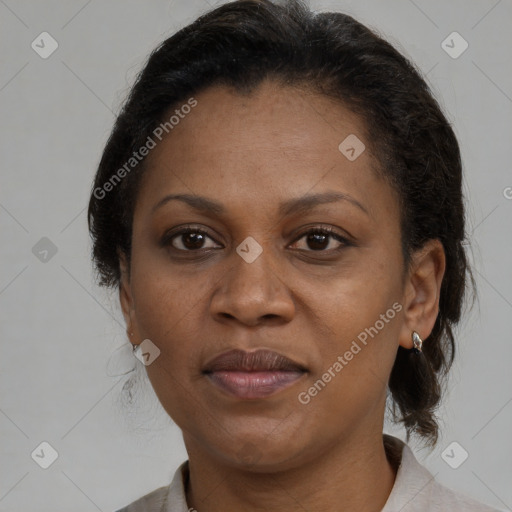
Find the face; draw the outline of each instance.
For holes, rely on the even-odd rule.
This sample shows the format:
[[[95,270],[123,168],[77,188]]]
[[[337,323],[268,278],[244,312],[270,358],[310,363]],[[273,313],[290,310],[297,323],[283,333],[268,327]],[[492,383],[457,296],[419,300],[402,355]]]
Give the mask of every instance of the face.
[[[219,86],[196,95],[197,105],[150,154],[134,211],[131,268],[123,273],[121,303],[136,344],[148,338],[161,353],[145,370],[163,407],[183,431],[186,447],[235,466],[257,461],[257,468],[282,468],[302,463],[359,432],[381,431],[387,383],[399,344],[408,345],[405,313],[413,308],[402,260],[398,202],[392,188],[374,173],[369,141],[365,141],[363,122],[336,102],[313,93],[265,82],[251,96],[243,97]],[[275,351],[307,369],[294,380],[267,396],[251,399],[234,396],[214,383],[202,370],[215,357],[231,349]],[[341,142],[353,133],[367,148],[354,160],[338,149]],[[216,205],[173,199],[168,195],[200,196]]]

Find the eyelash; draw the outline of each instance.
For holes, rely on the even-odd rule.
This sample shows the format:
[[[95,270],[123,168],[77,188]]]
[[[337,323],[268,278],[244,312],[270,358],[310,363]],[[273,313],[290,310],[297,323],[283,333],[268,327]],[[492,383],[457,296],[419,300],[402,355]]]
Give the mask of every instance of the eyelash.
[[[310,253],[322,253],[327,254],[342,251],[345,247],[355,245],[346,238],[335,232],[333,228],[329,226],[321,227],[316,226],[303,232],[295,238],[292,245],[308,235],[324,235],[329,236],[341,243],[339,248],[327,250],[301,250]],[[218,244],[218,242],[205,230],[198,227],[189,226],[183,228],[178,231],[166,233],[163,237],[161,243],[161,247],[170,247],[176,251],[190,253],[205,252],[205,249],[194,249],[188,250],[182,249],[178,249],[172,246],[172,241],[180,236],[192,233],[206,236]],[[214,250],[216,249],[206,249],[206,251]]]

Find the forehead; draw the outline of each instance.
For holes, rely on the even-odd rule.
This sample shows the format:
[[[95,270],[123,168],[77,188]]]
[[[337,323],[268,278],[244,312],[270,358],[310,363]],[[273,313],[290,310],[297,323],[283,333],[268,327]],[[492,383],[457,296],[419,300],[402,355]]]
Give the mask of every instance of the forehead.
[[[188,114],[182,116],[174,127],[150,153],[138,203],[145,205],[156,201],[162,194],[175,192],[194,193],[221,198],[223,202],[261,201],[271,203],[274,199],[335,190],[351,194],[372,207],[370,197],[383,184],[372,169],[377,163],[370,151],[363,121],[339,102],[311,91],[279,85],[270,81],[265,81],[249,95],[242,95],[224,86],[212,87],[195,96],[197,104]],[[354,159],[349,159],[344,151],[352,147],[361,154]]]
[[[291,157],[303,158],[304,154],[314,156],[326,149],[335,153],[340,142],[349,134],[357,134],[360,139],[364,139],[365,126],[362,120],[339,102],[309,90],[283,86],[267,80],[247,96],[224,86],[210,87],[196,96],[197,106],[174,127],[167,138],[176,154],[191,159],[203,158],[218,153],[235,153],[242,151],[249,156],[261,150],[278,153],[287,150]],[[207,153],[194,153],[187,151],[192,147],[200,149]],[[157,156],[160,152],[158,147],[151,157]],[[177,147],[186,144],[182,151]],[[160,150],[166,145],[159,144]]]

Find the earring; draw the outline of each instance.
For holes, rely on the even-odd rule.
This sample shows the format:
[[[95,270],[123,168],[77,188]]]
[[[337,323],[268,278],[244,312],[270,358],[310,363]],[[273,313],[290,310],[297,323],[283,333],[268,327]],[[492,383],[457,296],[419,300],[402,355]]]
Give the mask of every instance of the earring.
[[[130,341],[131,345],[132,343],[132,349],[134,353],[137,348],[139,346],[135,344]],[[130,337],[133,337],[134,334],[132,330],[131,332],[128,333]]]
[[[138,345],[137,345],[133,343],[130,340],[130,343],[132,343],[132,350],[135,354],[135,352],[137,349]],[[133,331],[127,331],[127,334],[131,337],[133,337],[134,334]]]
[[[413,349],[414,353],[419,354],[422,352],[422,345],[423,341],[419,335],[416,331],[412,331],[412,335],[411,335],[413,343]]]

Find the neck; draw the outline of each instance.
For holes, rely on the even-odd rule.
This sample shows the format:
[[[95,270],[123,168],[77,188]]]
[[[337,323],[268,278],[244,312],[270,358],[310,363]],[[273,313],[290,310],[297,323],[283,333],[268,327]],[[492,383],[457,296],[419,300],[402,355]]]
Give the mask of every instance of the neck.
[[[265,473],[242,470],[222,463],[195,447],[189,438],[185,440],[189,457],[189,475],[187,493],[187,505],[200,512],[223,512],[227,510],[243,510],[247,512],[266,510],[278,510],[282,512],[294,512],[298,509],[309,510],[340,510],[341,504],[344,512],[380,512],[384,506],[394,485],[397,468],[392,456],[388,458],[384,445],[382,430],[375,435],[364,437],[357,433],[324,451],[286,470]]]

